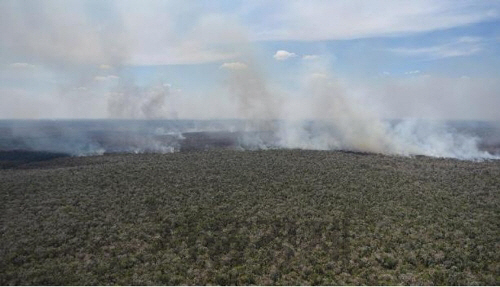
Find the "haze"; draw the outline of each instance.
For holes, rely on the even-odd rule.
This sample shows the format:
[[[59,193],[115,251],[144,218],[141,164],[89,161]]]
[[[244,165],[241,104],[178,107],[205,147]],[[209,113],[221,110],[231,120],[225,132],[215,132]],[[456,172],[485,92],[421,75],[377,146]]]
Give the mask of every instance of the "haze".
[[[322,78],[334,83],[337,88],[382,118],[421,118],[498,120],[500,103],[499,88],[500,1],[385,1],[381,2],[363,1],[40,1],[1,1],[0,6],[0,118],[202,118],[244,118],[256,113],[282,118],[313,118],[319,115],[310,103],[310,79]],[[234,74],[251,67],[252,78],[260,82],[251,95],[266,101],[251,105],[268,107],[270,111],[251,111],[241,106],[251,102],[234,96]],[[169,94],[163,99],[154,98],[158,91]],[[269,108],[269,97],[280,108]]]

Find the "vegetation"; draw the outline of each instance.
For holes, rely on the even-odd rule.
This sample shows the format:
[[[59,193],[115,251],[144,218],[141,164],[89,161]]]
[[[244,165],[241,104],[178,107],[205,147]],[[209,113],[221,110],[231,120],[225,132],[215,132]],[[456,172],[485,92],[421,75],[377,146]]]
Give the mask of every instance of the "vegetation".
[[[64,153],[48,152],[41,151],[19,150],[10,150],[6,151],[0,149],[0,169],[15,168],[26,164],[40,161],[44,161],[57,158],[70,156]]]
[[[471,162],[423,157],[410,158],[339,152],[287,150],[263,151],[213,151],[168,154],[129,154],[74,158],[61,158],[0,170],[0,284],[45,285],[139,285],[218,284],[334,285],[353,284],[500,285],[500,161]]]

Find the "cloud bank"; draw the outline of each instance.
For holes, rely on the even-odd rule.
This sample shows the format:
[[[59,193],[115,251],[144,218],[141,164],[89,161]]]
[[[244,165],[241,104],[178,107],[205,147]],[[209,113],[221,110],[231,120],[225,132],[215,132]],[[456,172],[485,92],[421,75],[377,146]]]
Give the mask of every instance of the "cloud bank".
[[[367,0],[341,1],[329,1],[313,0],[311,1],[287,1],[288,5],[283,5],[278,1],[264,4],[268,5],[279,5],[272,14],[268,14],[260,21],[266,23],[256,27],[271,27],[265,30],[254,29],[255,38],[261,40],[283,40],[308,41],[357,39],[361,38],[399,35],[447,29],[468,25],[475,23],[494,20],[500,18],[500,2],[454,1],[448,0],[436,2],[431,0],[413,1],[409,3],[394,0],[390,0],[380,3]],[[256,10],[262,7],[255,7]],[[380,14],[382,8],[384,12]]]
[[[388,50],[403,56],[424,57],[432,59],[448,58],[451,57],[468,56],[476,54],[483,50],[484,43],[484,39],[477,37],[462,37],[451,42],[433,46],[428,47],[410,48],[395,48]]]

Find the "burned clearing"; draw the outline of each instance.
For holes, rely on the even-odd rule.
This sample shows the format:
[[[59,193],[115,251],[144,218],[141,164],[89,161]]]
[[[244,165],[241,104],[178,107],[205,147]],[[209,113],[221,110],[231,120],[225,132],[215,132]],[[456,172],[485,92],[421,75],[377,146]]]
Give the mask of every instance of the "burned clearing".
[[[0,284],[43,285],[131,285],[226,284],[326,285],[361,284],[500,285],[500,161],[475,162],[423,157],[404,157],[334,151],[275,150],[260,151],[210,150],[159,154],[116,154],[88,157],[60,157],[0,170],[1,235],[0,240]]]

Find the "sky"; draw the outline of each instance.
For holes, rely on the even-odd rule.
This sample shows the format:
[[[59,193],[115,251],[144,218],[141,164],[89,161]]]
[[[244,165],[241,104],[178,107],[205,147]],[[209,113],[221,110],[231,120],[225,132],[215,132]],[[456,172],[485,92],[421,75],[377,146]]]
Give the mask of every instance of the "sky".
[[[126,1],[73,1],[16,1],[2,0],[0,4],[0,119],[115,118],[186,118],[195,119],[252,117],[295,118],[313,118],[319,114],[327,117],[332,115],[317,112],[318,102],[311,104],[318,90],[318,78],[328,82],[326,94],[334,97],[340,93],[381,118],[407,118],[500,120],[500,1],[426,1],[402,1],[396,0],[374,1],[353,0],[345,1]]]

